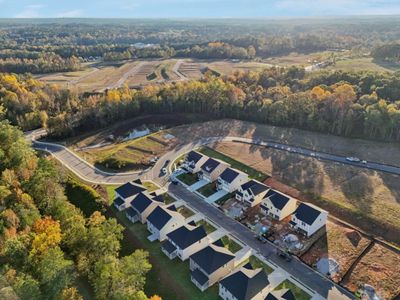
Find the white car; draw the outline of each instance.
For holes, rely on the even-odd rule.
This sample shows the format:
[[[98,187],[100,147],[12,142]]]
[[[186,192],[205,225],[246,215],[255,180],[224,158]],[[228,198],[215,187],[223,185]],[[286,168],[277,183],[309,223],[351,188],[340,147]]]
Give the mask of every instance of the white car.
[[[162,168],[161,171],[161,173],[165,175],[166,173],[167,175],[167,168]]]
[[[361,160],[359,158],[355,157],[346,157],[346,160],[352,162],[360,162]]]

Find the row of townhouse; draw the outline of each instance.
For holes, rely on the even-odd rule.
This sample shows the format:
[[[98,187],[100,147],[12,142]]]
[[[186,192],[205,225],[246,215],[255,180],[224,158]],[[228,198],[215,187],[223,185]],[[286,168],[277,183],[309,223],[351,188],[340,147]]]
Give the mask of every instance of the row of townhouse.
[[[152,236],[151,240],[158,240],[162,242],[162,250],[168,258],[173,259],[177,257],[183,261],[189,260],[191,281],[202,291],[219,282],[219,296],[225,300],[256,300],[293,299],[286,297],[292,292],[288,291],[271,291],[267,274],[262,268],[255,269],[249,264],[239,268],[235,267],[236,256],[224,246],[222,240],[213,241],[202,225],[198,226],[192,221],[186,224],[184,217],[178,213],[175,204],[166,205],[161,195],[148,192],[139,180],[127,183],[116,189],[116,198],[113,205],[120,211],[124,210],[129,220],[135,222],[147,223],[147,227]]]
[[[245,206],[252,207],[259,205],[263,214],[272,218],[280,221],[291,215],[291,220],[289,224],[296,230],[305,235],[310,236],[326,225],[328,212],[316,206],[309,203],[298,203],[296,199],[272,189],[268,186],[256,180],[249,180],[247,174],[238,170],[231,168],[229,164],[213,158],[210,158],[196,151],[190,151],[185,158],[183,164],[183,168],[194,174],[198,174],[199,179],[202,179],[208,182],[218,181],[216,185],[218,190],[223,190],[228,193],[232,193],[236,191],[235,196],[237,200],[242,201]]]

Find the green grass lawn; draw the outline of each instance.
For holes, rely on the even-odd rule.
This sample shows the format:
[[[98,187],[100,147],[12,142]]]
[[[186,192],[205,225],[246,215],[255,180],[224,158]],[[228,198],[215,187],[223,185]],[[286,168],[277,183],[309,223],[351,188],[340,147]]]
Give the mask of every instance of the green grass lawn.
[[[151,295],[156,294],[162,297],[163,300],[185,299],[196,300],[206,299],[215,300],[219,299],[218,294],[218,285],[215,285],[204,292],[202,292],[191,282],[189,266],[188,262],[183,262],[178,259],[170,261],[161,250],[161,244],[158,242],[149,242],[147,238],[150,234],[147,230],[146,225],[137,223],[133,224],[127,219],[124,212],[118,212],[115,208],[111,208],[118,218],[125,226],[141,243],[146,251],[150,252],[150,260],[157,264],[159,266],[158,270],[152,269],[148,274],[145,287],[145,291],[147,295]],[[172,288],[167,284],[163,283],[162,278],[166,278],[165,277],[174,283],[174,286],[178,286],[185,293],[183,294],[176,295]]]
[[[221,206],[227,201],[234,197],[235,194],[234,193],[230,193],[221,198],[216,201],[215,203],[219,205],[220,206]]]
[[[197,226],[201,226],[202,225],[207,233],[208,234],[209,234],[217,230],[216,228],[206,221],[206,220],[203,219],[197,222],[196,223]]]
[[[225,235],[227,236],[223,236],[221,239],[225,247],[233,253],[235,253],[241,250],[242,248],[242,246],[235,242],[233,239],[229,238],[229,236]]]
[[[203,195],[203,196],[208,197],[217,192],[216,188],[216,184],[214,183],[210,183],[206,185],[197,190],[197,192],[198,192]]]
[[[113,201],[115,198],[115,189],[119,187],[121,185],[104,185],[105,190],[106,188],[108,204],[111,205]],[[151,181],[144,181],[143,184],[144,187],[150,192],[154,191],[159,189],[159,188],[156,184]]]
[[[274,270],[274,269],[256,257],[252,255],[249,259],[249,263],[251,264],[253,268],[257,269],[258,268],[263,268],[264,270],[267,274],[271,274]]]
[[[275,290],[286,289],[290,289],[294,295],[296,300],[310,300],[312,297],[299,287],[290,281],[288,280],[284,280],[279,286],[275,288]]]
[[[194,212],[185,206],[182,206],[177,209],[177,211],[183,216],[184,216],[185,219],[189,218],[195,214]]]
[[[195,174],[188,173],[184,173],[177,176],[177,180],[178,179],[184,183],[189,186],[195,183],[199,180],[197,175]]]
[[[172,204],[172,203],[176,202],[176,199],[175,199],[167,193],[165,193],[164,195],[163,193],[164,203],[168,205],[168,204]]]
[[[143,184],[144,187],[150,192],[154,191],[159,189],[160,187],[151,181],[144,181]]]
[[[212,149],[208,147],[204,147],[200,149],[198,151],[203,154],[220,160],[228,163],[232,166],[231,167],[239,170],[243,172],[247,173],[250,178],[258,180],[262,182],[266,180],[269,176],[252,168],[232,158]]]

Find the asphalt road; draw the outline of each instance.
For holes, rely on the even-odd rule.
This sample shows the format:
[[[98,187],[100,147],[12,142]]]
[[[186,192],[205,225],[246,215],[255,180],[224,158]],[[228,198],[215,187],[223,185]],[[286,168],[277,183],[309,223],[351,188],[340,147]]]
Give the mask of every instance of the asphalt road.
[[[240,223],[227,216],[221,211],[212,205],[207,203],[197,195],[189,191],[181,185],[174,185],[170,184],[167,191],[179,199],[184,201],[197,210],[202,213],[215,223],[227,231],[245,244],[249,246],[286,271],[326,299],[338,300],[343,299],[352,299],[355,297],[346,290],[326,278],[307,266],[295,257],[289,262],[276,255],[276,247],[271,243],[264,244],[254,238],[254,233],[249,229]]]

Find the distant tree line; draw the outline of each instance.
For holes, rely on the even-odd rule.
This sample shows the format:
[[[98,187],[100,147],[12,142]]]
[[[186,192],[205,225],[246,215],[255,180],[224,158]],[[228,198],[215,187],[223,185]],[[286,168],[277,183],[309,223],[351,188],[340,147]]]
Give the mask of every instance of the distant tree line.
[[[0,77],[0,115],[26,130],[46,125],[51,135],[61,137],[77,134],[84,131],[108,125],[118,120],[125,119],[148,113],[203,113],[222,118],[235,118],[275,125],[300,128],[338,135],[393,141],[400,141],[400,80],[398,74],[363,72],[356,73],[339,71],[333,72],[324,71],[306,74],[302,68],[272,68],[257,72],[238,72],[231,76],[217,77],[208,72],[203,80],[161,85],[147,86],[140,90],[130,89],[126,87],[95,95],[81,95],[72,90],[61,89],[54,85],[45,85],[29,77],[4,74]]]
[[[379,61],[387,61],[389,62],[400,63],[400,44],[398,43],[388,43],[390,44],[386,44],[375,47],[371,52],[371,56],[375,59]]]

